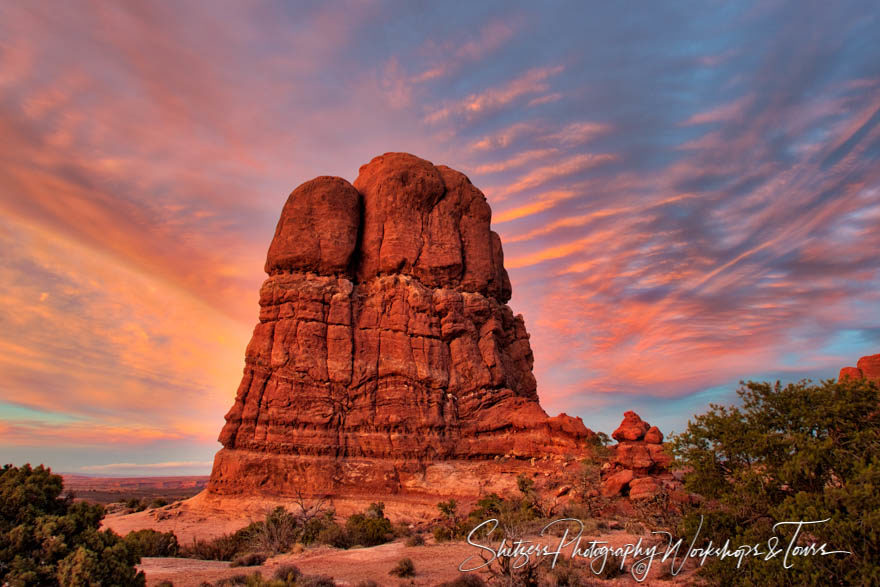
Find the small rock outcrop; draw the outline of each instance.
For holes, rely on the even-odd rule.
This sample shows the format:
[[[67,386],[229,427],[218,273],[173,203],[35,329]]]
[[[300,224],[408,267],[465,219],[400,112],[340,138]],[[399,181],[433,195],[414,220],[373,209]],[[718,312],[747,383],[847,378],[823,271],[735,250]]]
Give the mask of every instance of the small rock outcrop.
[[[485,197],[462,173],[404,153],[388,153],[362,166],[354,185],[338,177],[318,177],[299,186],[285,202],[264,266],[268,276],[260,291],[260,317],[245,355],[244,376],[219,438],[223,448],[216,456],[208,491],[221,494],[271,493],[354,493],[430,491],[430,478],[454,479],[456,469],[438,468],[436,463],[514,458],[527,459],[578,452],[592,434],[579,419],[564,414],[550,418],[539,405],[530,344],[523,318],[510,310],[511,285],[504,267],[500,237],[490,229],[491,212]]]
[[[856,367],[845,367],[840,370],[838,380],[842,381],[849,378],[856,379],[860,379],[864,378],[870,380],[880,382],[880,354],[866,356],[859,359]]]
[[[663,433],[656,427],[645,422],[634,411],[627,411],[619,427],[612,433],[612,437],[619,442],[614,448],[611,466],[606,470],[600,493],[607,498],[623,494],[628,495],[631,500],[652,499],[661,489],[676,490],[681,486],[669,470],[673,458],[663,449]]]

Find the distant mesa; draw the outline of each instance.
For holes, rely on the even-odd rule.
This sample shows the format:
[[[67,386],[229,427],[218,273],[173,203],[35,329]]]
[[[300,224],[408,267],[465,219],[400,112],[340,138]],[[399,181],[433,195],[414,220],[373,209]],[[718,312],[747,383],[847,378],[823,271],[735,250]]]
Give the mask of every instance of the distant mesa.
[[[362,166],[354,185],[338,177],[318,177],[296,188],[285,203],[265,263],[267,278],[261,287],[259,320],[246,351],[244,375],[219,438],[223,446],[216,456],[208,489],[212,494],[296,494],[434,492],[439,482],[452,492],[477,494],[485,485],[483,462],[525,462],[584,451],[591,433],[580,419],[562,415],[550,418],[539,405],[529,338],[522,315],[514,315],[507,303],[512,295],[499,236],[490,229],[491,210],[484,195],[461,173],[405,153],[387,153]]]
[[[870,380],[880,382],[880,354],[874,354],[876,355],[866,356],[859,359],[856,367],[845,367],[840,370],[838,380],[842,381],[849,378],[856,379],[860,379],[864,378]]]

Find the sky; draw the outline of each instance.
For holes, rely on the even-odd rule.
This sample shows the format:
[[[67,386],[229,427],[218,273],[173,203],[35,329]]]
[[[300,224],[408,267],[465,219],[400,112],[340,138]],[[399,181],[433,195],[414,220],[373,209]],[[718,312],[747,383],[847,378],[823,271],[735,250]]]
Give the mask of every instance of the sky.
[[[513,287],[512,307],[530,330],[539,395],[546,412],[580,415],[590,428],[610,433],[630,408],[667,433],[680,431],[711,403],[732,403],[739,380],[822,380],[880,348],[880,10],[874,2],[261,2],[10,2],[0,8],[0,462],[45,463],[57,471],[101,475],[206,474],[219,444],[215,441],[240,379],[246,345],[257,319],[263,260],[283,203],[296,185],[321,174],[355,180],[359,166],[387,151],[405,151],[464,172],[488,197]]]

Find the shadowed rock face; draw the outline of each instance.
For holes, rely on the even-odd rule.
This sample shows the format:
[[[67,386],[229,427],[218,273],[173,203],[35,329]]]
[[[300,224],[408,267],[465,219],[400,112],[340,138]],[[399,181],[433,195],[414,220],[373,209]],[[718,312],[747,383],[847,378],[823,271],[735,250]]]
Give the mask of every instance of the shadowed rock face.
[[[266,279],[260,291],[260,321],[248,346],[243,379],[219,439],[224,447],[216,457],[210,490],[235,494],[259,487],[262,492],[281,493],[305,485],[314,493],[340,488],[405,490],[435,460],[486,459],[507,455],[529,458],[578,451],[590,433],[579,419],[563,415],[550,419],[538,404],[529,338],[522,320],[506,304],[512,294],[498,235],[490,230],[490,209],[483,194],[462,174],[401,152],[379,156],[363,167],[353,186],[341,178],[319,177],[298,187],[287,200],[266,258]]]

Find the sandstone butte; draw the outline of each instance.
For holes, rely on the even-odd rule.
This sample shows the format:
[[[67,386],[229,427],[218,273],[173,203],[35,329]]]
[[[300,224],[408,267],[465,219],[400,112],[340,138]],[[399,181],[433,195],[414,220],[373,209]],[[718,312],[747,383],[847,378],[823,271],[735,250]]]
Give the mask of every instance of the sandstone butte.
[[[840,370],[838,380],[842,381],[847,378],[859,379],[863,378],[880,383],[880,354],[874,354],[876,355],[866,356],[859,359],[856,367],[845,367]]]
[[[293,190],[284,206],[264,265],[268,276],[260,290],[260,315],[245,355],[244,375],[218,441],[224,446],[216,455],[207,493],[228,496],[444,494],[478,495],[504,471],[512,472],[561,455],[588,454],[587,441],[593,434],[580,419],[563,414],[550,418],[539,405],[529,338],[523,318],[506,305],[512,295],[499,236],[490,229],[491,210],[484,195],[461,173],[405,153],[387,153],[362,166],[354,185],[338,177],[317,177]]]

